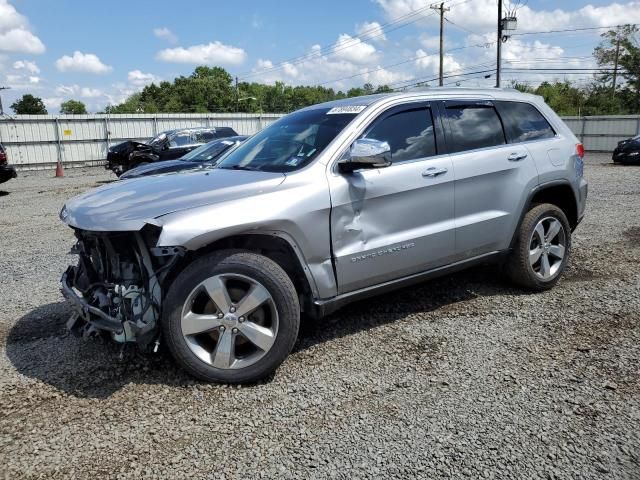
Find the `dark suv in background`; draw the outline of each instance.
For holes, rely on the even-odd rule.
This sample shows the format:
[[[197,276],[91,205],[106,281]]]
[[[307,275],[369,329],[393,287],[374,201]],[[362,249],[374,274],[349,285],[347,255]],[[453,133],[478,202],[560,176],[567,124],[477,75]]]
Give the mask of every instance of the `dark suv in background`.
[[[7,153],[5,147],[0,143],[0,184],[18,176],[14,167],[8,164],[7,157]]]
[[[144,164],[160,161],[177,159],[196,148],[213,140],[238,135],[231,127],[197,127],[164,131],[146,143],[131,141],[126,141],[111,147],[108,151],[106,169],[111,170],[119,176],[126,171]]]

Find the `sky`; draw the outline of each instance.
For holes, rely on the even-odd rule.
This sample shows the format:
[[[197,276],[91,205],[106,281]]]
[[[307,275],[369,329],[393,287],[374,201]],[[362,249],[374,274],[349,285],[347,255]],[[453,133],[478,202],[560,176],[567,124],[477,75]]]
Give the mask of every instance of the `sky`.
[[[242,81],[272,83],[279,80],[291,85],[321,85],[343,90],[369,82],[401,87],[438,76],[439,16],[429,6],[436,0],[298,0],[174,1],[0,0],[0,86],[11,87],[1,93],[5,112],[13,101],[28,92],[43,99],[50,113],[58,113],[60,103],[71,98],[83,101],[92,113],[121,101],[150,83],[190,74],[197,65],[222,66]],[[504,69],[512,69],[503,73],[504,86],[513,79],[536,84],[544,80],[569,79],[583,85],[592,77],[585,73],[521,71],[525,68],[593,68],[592,52],[605,28],[575,32],[531,33],[581,28],[606,27],[626,23],[640,23],[640,1],[504,0],[505,11],[514,12],[518,20],[516,34],[503,44]],[[497,0],[443,0],[446,6],[444,82],[470,86],[494,86],[495,77],[485,78],[495,67]]]

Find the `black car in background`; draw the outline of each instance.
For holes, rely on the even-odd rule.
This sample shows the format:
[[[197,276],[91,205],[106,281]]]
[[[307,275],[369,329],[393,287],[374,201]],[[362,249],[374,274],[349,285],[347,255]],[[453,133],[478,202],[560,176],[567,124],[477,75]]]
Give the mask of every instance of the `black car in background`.
[[[6,150],[2,144],[0,144],[0,183],[3,183],[13,178],[17,178],[17,173],[15,167],[8,164],[7,158],[7,154]]]
[[[121,180],[151,175],[182,171],[208,167],[215,165],[222,155],[245,140],[248,136],[232,136],[210,142],[195,149],[178,159],[156,162],[134,168],[120,175]]]
[[[177,159],[196,148],[213,140],[238,135],[231,127],[197,127],[171,130],[166,131],[159,134],[148,142],[144,143],[133,141],[127,141],[116,145],[110,148],[107,155],[107,163],[105,168],[111,170],[119,176],[126,171],[141,165],[161,161]]]
[[[640,135],[621,141],[613,152],[612,159],[615,163],[640,163]]]

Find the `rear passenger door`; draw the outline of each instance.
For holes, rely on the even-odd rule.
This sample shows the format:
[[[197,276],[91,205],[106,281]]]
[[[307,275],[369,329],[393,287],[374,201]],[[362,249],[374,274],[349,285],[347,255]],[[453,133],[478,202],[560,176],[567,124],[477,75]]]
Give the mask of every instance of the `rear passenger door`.
[[[537,183],[537,171],[534,162],[525,146],[521,144],[508,144],[502,120],[493,102],[484,100],[476,101],[444,101],[440,105],[444,119],[446,140],[455,173],[455,244],[456,258],[460,260],[508,248],[517,224],[528,193]]]

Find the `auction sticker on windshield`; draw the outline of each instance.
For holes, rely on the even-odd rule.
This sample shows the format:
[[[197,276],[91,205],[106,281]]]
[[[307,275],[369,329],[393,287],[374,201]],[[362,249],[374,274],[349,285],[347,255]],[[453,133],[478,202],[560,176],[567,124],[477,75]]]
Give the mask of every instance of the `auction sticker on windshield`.
[[[334,107],[327,112],[327,115],[334,114],[356,114],[361,112],[367,107],[360,105],[352,105],[348,106]]]

